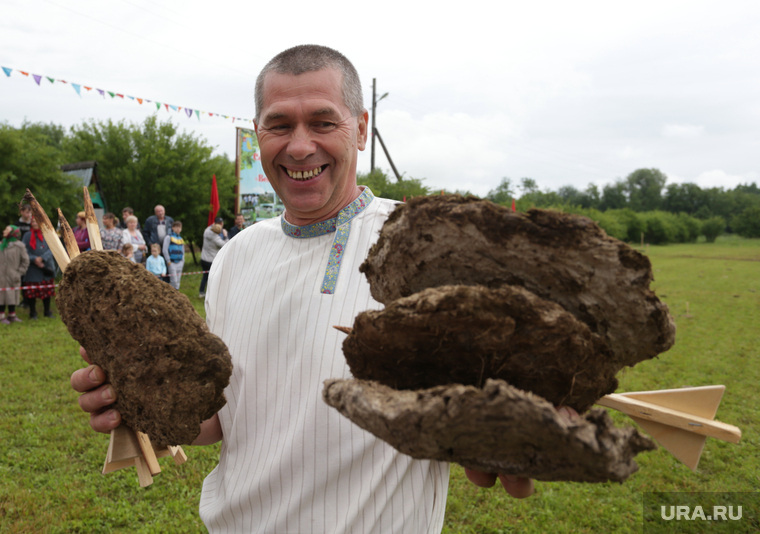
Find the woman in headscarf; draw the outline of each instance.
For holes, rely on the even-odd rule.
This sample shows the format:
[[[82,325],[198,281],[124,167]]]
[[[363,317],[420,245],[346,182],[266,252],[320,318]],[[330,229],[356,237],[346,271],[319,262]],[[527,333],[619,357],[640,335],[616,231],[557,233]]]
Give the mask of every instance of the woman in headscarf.
[[[55,271],[56,267],[52,253],[44,239],[37,220],[33,218],[31,224],[31,230],[23,236],[23,242],[30,260],[29,266],[26,273],[24,295],[27,300],[29,308],[29,318],[33,320],[38,319],[36,308],[36,299],[42,299],[45,317],[52,317],[53,313],[50,308],[52,298],[55,294]]]
[[[25,274],[30,261],[25,248],[20,240],[21,232],[17,226],[9,225],[3,231],[0,246],[0,323],[5,324],[22,321],[16,315],[15,309],[19,302],[21,281],[21,277]],[[6,316],[6,305],[9,311]]]

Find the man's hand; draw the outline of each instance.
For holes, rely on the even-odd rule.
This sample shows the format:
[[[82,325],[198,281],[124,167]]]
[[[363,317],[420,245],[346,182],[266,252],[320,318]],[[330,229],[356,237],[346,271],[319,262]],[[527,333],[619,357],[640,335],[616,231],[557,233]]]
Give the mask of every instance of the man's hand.
[[[121,417],[118,411],[110,407],[116,400],[114,389],[106,382],[107,378],[104,372],[99,366],[90,364],[88,367],[75,371],[71,376],[72,389],[83,394],[79,398],[80,407],[86,412],[90,413],[90,425],[97,432],[108,433],[121,424]],[[86,362],[91,364],[84,349],[80,346],[80,353]]]
[[[516,498],[525,498],[531,496],[534,492],[534,484],[532,479],[503,474],[492,474],[465,468],[465,472],[468,479],[477,486],[487,488],[494,486],[497,478],[498,478],[502,485],[509,495]]]
[[[485,488],[494,487],[497,477],[509,495],[515,498],[525,498],[531,496],[535,490],[533,480],[525,477],[520,477],[513,475],[487,473],[480,471],[465,468],[465,473],[468,479],[477,486]],[[576,419],[580,416],[574,409],[567,406],[561,406],[557,408],[558,413],[567,419],[572,420]]]

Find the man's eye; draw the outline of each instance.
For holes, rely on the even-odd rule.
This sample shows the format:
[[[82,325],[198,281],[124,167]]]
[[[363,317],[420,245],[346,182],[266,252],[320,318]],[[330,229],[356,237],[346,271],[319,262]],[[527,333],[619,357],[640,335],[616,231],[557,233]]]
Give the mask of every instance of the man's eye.
[[[312,124],[313,129],[320,132],[331,131],[337,126],[335,122],[325,121],[320,121]]]

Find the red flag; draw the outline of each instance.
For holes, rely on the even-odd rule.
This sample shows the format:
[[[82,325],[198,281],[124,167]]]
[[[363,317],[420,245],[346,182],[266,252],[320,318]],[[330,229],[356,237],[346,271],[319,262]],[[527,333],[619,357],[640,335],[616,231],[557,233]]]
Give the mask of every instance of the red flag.
[[[218,194],[217,183],[216,178],[214,173],[212,180],[212,184],[210,202],[210,208],[208,220],[208,226],[211,226],[214,222],[214,220],[220,208],[220,204]]]
[[[516,212],[516,207],[515,200],[513,197],[512,202],[512,212]]]

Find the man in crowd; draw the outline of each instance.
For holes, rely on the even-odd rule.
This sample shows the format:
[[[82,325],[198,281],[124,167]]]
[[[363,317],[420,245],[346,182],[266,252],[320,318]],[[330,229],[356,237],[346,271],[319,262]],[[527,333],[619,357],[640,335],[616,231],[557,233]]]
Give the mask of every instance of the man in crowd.
[[[245,228],[245,224],[244,217],[241,213],[237,213],[235,217],[235,223],[233,227],[228,231],[228,236],[230,240],[233,237],[243,229]]]
[[[165,206],[159,205],[154,206],[154,215],[149,216],[144,223],[142,232],[147,245],[150,246],[155,243],[163,245],[164,239],[171,231],[172,225],[174,221],[172,217],[166,216]]]
[[[449,472],[447,463],[411,459],[349,421],[320,400],[323,380],[351,376],[340,348],[345,336],[331,327],[351,323],[359,312],[383,307],[371,297],[367,281],[358,269],[395,204],[356,184],[357,151],[365,149],[368,132],[368,114],[362,103],[362,88],[353,65],[340,53],[325,47],[307,45],[286,50],[271,60],[256,79],[256,127],[264,171],[286,208],[283,216],[258,223],[226,244],[213,262],[206,296],[207,324],[229,347],[235,369],[226,393],[228,404],[204,424],[194,444],[201,445],[223,440],[220,462],[204,483],[199,512],[210,532],[386,532],[418,534],[440,532],[443,523]],[[119,424],[121,416],[110,406],[115,397],[100,368],[92,366],[72,374],[72,386],[83,393],[79,404],[91,414],[91,427],[106,433]],[[532,481],[501,476],[500,481],[511,495],[522,497],[532,494]],[[494,485],[498,475],[468,471],[471,480],[481,486]]]

